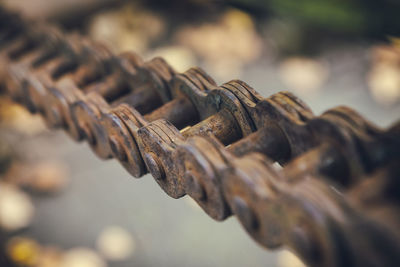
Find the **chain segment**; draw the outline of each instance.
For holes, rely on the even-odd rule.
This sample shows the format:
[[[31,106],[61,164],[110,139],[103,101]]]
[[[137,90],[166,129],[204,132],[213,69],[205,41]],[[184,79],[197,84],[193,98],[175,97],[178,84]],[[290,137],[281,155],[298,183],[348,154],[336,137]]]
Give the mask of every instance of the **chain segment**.
[[[105,47],[76,34],[67,34],[48,24],[26,21],[18,15],[0,9],[0,57],[4,68],[0,68],[0,77],[8,94],[15,100],[25,105],[30,111],[42,114],[49,127],[65,129],[74,140],[86,140],[101,159],[116,158],[133,177],[140,177],[149,171],[167,195],[176,198],[189,194],[211,218],[221,221],[234,213],[249,234],[264,247],[273,248],[288,246],[311,266],[385,266],[400,262],[399,202],[400,122],[386,130],[379,129],[348,107],[336,107],[316,117],[305,103],[289,92],[279,92],[265,99],[243,81],[234,80],[219,86],[201,68],[193,68],[179,74],[160,57],[145,62],[135,53],[126,53],[116,56]]]

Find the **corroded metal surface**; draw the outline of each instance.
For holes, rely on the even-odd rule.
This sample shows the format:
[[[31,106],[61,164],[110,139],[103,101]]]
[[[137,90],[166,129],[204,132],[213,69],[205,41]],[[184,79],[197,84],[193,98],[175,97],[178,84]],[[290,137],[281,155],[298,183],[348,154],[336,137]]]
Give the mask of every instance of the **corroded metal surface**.
[[[219,86],[202,69],[194,68],[179,74],[159,57],[145,63],[137,54],[129,53],[115,56],[105,47],[79,36],[65,34],[53,26],[24,20],[17,15],[0,10],[0,58],[3,64],[0,74],[5,89],[14,100],[26,105],[30,111],[41,113],[50,127],[63,128],[77,141],[86,140],[98,156],[104,159],[116,158],[133,177],[140,177],[149,171],[164,191],[174,199],[189,194],[211,218],[221,221],[234,213],[249,234],[264,247],[271,248],[286,246],[292,249],[308,264],[314,266],[393,266],[400,263],[399,175],[400,171],[400,122],[388,129],[379,129],[348,107],[336,107],[316,117],[305,103],[289,92],[279,92],[265,99],[243,81],[234,80]]]

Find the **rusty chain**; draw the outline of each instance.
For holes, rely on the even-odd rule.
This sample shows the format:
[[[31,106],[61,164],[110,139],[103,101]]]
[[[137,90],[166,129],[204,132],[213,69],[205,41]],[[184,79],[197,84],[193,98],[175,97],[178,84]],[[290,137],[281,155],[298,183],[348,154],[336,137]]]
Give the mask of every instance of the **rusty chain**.
[[[16,14],[0,9],[0,79],[4,84],[4,89],[14,100],[23,104],[32,112],[41,113],[50,128],[63,128],[76,141],[86,140],[101,159],[116,158],[133,177],[141,177],[149,171],[164,191],[174,199],[189,194],[211,218],[220,221],[234,214],[249,234],[265,248],[289,247],[308,264],[314,266],[392,266],[400,261],[399,175],[400,171],[400,122],[385,130],[378,128],[347,107],[337,107],[317,116],[299,99],[289,92],[279,92],[265,99],[243,81],[234,80],[219,86],[201,68],[193,68],[183,73],[177,73],[161,57],[145,62],[135,53],[126,53],[116,56],[102,45],[75,34],[65,34],[56,27],[44,23],[27,21]]]

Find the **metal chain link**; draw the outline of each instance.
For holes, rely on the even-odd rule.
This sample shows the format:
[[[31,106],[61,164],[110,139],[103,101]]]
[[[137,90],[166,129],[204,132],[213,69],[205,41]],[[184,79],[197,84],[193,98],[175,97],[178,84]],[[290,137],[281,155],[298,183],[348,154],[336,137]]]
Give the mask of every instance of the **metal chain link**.
[[[135,53],[126,53],[116,56],[105,47],[82,36],[65,34],[57,28],[44,23],[29,22],[17,15],[0,9],[0,81],[4,81],[4,88],[13,99],[25,105],[30,111],[41,113],[50,128],[64,128],[76,141],[86,140],[101,159],[116,158],[133,177],[140,177],[149,172],[168,195],[174,198],[190,195],[211,218],[221,221],[234,213],[248,233],[263,246],[269,248],[288,246],[308,264],[314,266],[392,266],[400,261],[399,175],[400,171],[400,122],[386,130],[378,128],[347,107],[333,108],[316,117],[305,103],[289,92],[279,92],[265,99],[243,81],[234,80],[219,86],[201,68],[194,68],[179,74],[160,57],[145,62]]]

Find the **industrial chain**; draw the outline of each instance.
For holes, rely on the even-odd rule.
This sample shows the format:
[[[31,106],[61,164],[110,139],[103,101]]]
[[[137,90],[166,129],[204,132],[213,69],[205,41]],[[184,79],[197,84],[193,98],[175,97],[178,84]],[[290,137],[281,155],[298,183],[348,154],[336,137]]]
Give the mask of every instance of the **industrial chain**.
[[[135,53],[126,53],[116,56],[104,46],[77,34],[66,34],[57,28],[45,23],[28,21],[16,14],[0,9],[0,79],[7,94],[33,112],[41,113],[50,128],[62,128],[76,141],[86,140],[101,159],[116,158],[133,177],[140,177],[149,172],[164,191],[174,199],[189,194],[209,216],[220,222],[234,213],[246,230],[258,243],[267,248],[289,247],[310,266],[394,266],[400,263],[400,122],[385,130],[378,128],[347,107],[335,107],[316,117],[306,104],[289,92],[279,92],[265,99],[243,81],[234,80],[219,86],[201,68],[194,68],[179,74],[160,57],[145,62]]]

